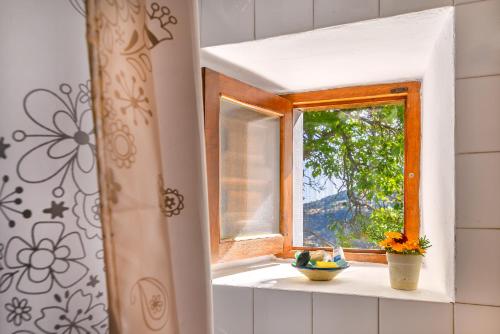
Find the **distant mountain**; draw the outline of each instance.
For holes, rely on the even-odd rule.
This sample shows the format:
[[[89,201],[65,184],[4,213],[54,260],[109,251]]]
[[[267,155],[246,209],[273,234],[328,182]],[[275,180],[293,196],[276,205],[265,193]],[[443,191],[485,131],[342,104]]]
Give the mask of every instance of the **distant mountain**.
[[[303,204],[304,244],[307,246],[328,246],[327,241],[333,244],[337,243],[334,233],[327,227],[334,221],[341,221],[351,219],[352,215],[347,209],[348,199],[346,191],[343,191],[337,194],[328,196],[315,201]],[[353,240],[353,246],[357,248],[366,248],[371,245],[361,240]]]

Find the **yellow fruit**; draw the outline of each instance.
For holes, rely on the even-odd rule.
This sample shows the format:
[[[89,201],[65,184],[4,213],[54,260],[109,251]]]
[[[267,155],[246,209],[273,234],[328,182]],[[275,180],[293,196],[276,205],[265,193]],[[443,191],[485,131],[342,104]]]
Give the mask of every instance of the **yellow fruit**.
[[[339,266],[334,262],[329,262],[321,261],[317,261],[316,263],[316,267],[321,268],[336,268]]]

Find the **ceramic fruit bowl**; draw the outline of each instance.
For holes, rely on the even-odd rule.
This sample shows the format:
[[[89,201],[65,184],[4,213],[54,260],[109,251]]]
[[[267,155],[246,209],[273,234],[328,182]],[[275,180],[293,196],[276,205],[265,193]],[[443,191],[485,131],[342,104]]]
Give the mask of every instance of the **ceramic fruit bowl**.
[[[305,267],[301,267],[297,266],[295,262],[291,264],[295,268],[309,279],[313,281],[329,281],[334,278],[344,270],[350,266],[347,263],[344,267],[331,268],[315,268],[307,266]]]

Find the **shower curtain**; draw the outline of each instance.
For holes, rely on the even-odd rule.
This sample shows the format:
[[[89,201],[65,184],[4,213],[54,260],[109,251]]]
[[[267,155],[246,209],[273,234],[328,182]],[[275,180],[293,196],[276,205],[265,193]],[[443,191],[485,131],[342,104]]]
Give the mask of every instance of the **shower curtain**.
[[[23,0],[3,3],[0,12],[0,72],[0,332],[5,333],[156,333],[211,333],[211,321],[205,187],[202,164],[201,121],[195,2],[180,0],[143,1],[135,0],[56,0]],[[93,37],[98,36],[102,44],[97,45]],[[86,34],[92,48],[87,47]]]

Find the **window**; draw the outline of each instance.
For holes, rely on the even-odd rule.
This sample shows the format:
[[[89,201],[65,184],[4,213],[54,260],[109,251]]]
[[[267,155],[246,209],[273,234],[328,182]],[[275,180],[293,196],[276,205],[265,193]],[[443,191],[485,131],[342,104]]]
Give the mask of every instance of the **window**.
[[[404,158],[404,105],[400,103],[371,106],[361,106],[353,108],[326,108],[310,111],[305,110],[301,116],[302,134],[302,195],[302,231],[303,239],[299,241],[301,246],[316,247],[338,245],[349,248],[368,249],[380,249],[376,243],[384,238],[384,232],[403,230]],[[296,202],[300,202],[300,198],[295,198]]]
[[[413,82],[344,88],[279,96],[258,89],[204,68],[205,113],[212,261],[217,262],[268,254],[291,257],[296,249],[331,248],[332,243],[344,245],[348,260],[384,262],[385,256],[375,242],[385,231],[403,228],[408,235],[419,235],[420,102],[420,83]]]
[[[220,100],[220,205],[220,240],[235,240],[277,234],[279,233],[280,158],[280,115],[240,103],[222,96]]]
[[[290,210],[292,202],[291,196],[292,168],[291,164],[292,150],[290,139],[291,115],[292,105],[290,101],[239,82],[209,69],[204,69],[204,91],[205,125],[211,249],[212,262],[220,262],[271,254],[283,254],[283,248],[286,243],[291,243],[287,229],[291,227],[291,215],[287,214]]]

